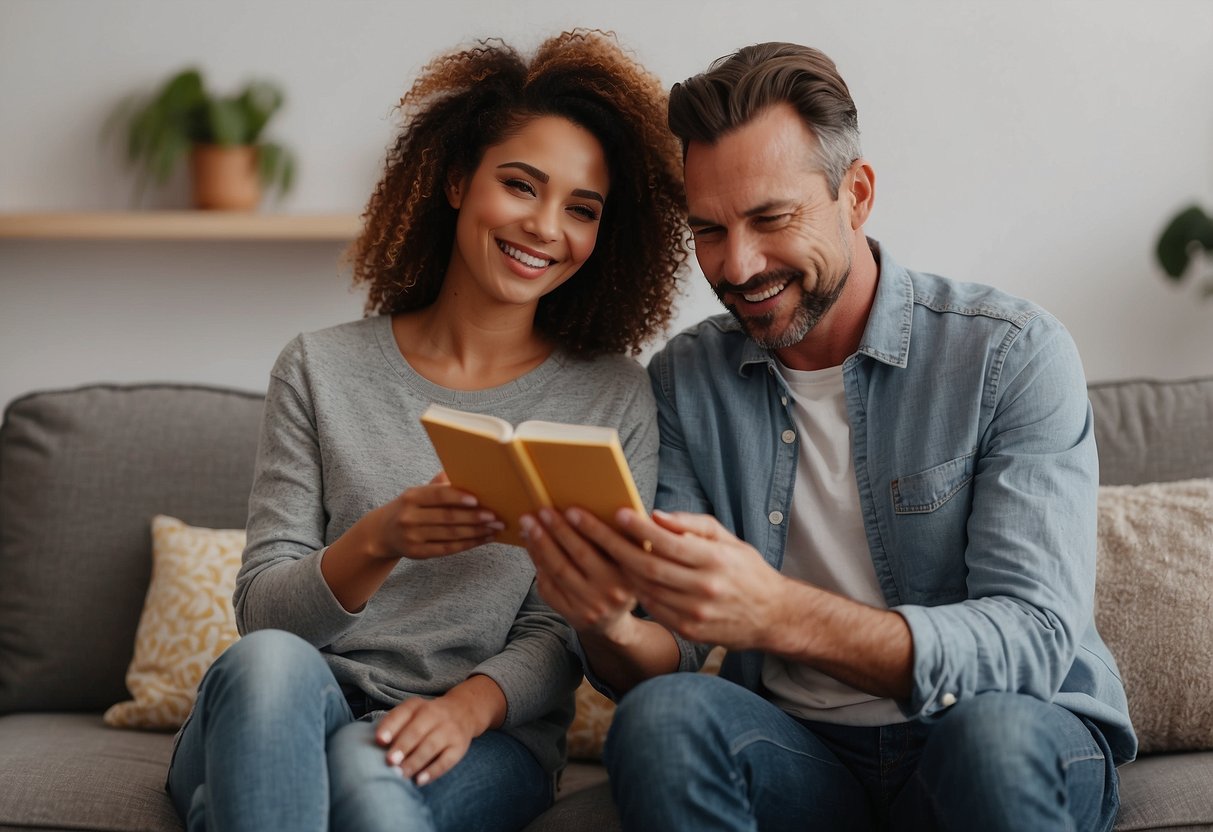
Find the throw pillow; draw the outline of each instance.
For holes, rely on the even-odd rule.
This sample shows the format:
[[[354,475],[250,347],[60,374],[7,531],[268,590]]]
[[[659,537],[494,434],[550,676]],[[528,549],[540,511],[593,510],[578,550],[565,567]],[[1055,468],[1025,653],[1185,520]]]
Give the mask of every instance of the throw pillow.
[[[114,727],[174,729],[180,726],[193,706],[198,684],[211,663],[238,638],[231,598],[245,543],[245,530],[216,530],[189,526],[179,520],[161,515],[152,520],[153,556],[152,575],[136,635],[135,651],[126,676],[126,685],[134,700],[115,704],[106,711],[103,721]]]
[[[605,741],[615,709],[615,703],[597,691],[588,681],[583,679],[575,694],[576,712],[567,734],[568,754],[571,759],[600,761]],[[717,646],[708,656],[700,672],[717,673],[725,651]]]
[[[1143,752],[1213,749],[1213,605],[1213,480],[1205,479],[1135,486],[1107,486],[1100,489],[1096,621],[1100,633],[1118,663],[1126,689],[1130,715]]]

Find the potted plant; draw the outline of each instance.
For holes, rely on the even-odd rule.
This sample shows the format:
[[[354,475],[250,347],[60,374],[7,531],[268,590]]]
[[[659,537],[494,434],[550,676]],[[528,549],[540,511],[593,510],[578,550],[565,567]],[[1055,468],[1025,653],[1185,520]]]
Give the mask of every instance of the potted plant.
[[[1159,238],[1156,250],[1157,259],[1169,277],[1177,281],[1181,279],[1193,259],[1200,259],[1201,248],[1205,253],[1205,259],[1213,250],[1213,219],[1198,206],[1193,205],[1178,213],[1170,222]],[[1205,297],[1213,297],[1213,274],[1208,274],[1202,290]]]
[[[136,201],[141,197],[150,181],[163,185],[184,158],[190,157],[194,206],[202,209],[252,210],[260,203],[263,188],[286,194],[293,184],[295,164],[293,154],[282,145],[260,138],[269,120],[281,107],[285,96],[277,86],[267,81],[251,81],[236,95],[218,98],[206,90],[200,71],[190,68],[173,75],[150,99],[132,98],[121,104],[111,120],[125,122],[127,160],[137,170]]]

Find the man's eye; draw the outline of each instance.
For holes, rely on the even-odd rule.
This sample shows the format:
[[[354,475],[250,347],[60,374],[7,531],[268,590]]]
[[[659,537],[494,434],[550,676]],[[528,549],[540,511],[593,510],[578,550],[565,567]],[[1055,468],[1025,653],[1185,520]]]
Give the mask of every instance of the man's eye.
[[[786,221],[789,215],[787,214],[780,214],[778,215],[764,215],[755,217],[755,223],[759,225],[776,225]]]

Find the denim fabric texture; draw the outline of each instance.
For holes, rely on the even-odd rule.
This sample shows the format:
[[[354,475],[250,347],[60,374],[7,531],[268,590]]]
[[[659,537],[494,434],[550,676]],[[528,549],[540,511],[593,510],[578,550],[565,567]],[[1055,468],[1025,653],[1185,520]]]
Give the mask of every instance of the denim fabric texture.
[[[1023,694],[983,693],[957,705],[935,722],[915,721],[880,727],[855,727],[797,720],[760,696],[725,680],[702,674],[672,674],[648,680],[623,697],[608,738],[605,757],[624,829],[644,832],[739,830],[774,832],[826,829],[841,832],[1023,832],[1027,830],[1112,830],[1117,810],[1116,770],[1102,734],[1093,725],[1061,707]]]
[[[374,723],[384,711],[371,710],[358,719],[321,654],[303,640],[284,631],[264,630],[245,635],[221,656],[204,677],[193,713],[180,733],[169,773],[168,791],[189,832],[207,829],[298,832],[330,829],[405,832],[441,832],[445,830],[518,830],[549,806],[553,798],[552,779],[519,741],[495,730],[476,738],[464,758],[449,772],[420,788],[385,763],[385,750],[373,740]],[[357,702],[358,710],[365,710],[369,703]]]
[[[870,240],[881,270],[876,294],[860,347],[842,365],[857,482],[870,556],[886,603],[908,621],[914,644],[912,694],[899,704],[907,719],[936,720],[955,704],[985,693],[1019,693],[1062,707],[1097,724],[1119,764],[1135,757],[1136,745],[1116,664],[1095,629],[1093,614],[1098,468],[1091,412],[1079,355],[1067,330],[1045,310],[997,290],[904,269]],[[710,513],[778,569],[782,563],[800,441],[789,411],[792,402],[769,353],[747,337],[729,314],[708,319],[673,338],[649,364],[660,419],[661,447],[657,508]],[[763,655],[750,651],[729,653],[720,675],[759,691]],[[682,670],[695,670],[708,648],[680,640]]]

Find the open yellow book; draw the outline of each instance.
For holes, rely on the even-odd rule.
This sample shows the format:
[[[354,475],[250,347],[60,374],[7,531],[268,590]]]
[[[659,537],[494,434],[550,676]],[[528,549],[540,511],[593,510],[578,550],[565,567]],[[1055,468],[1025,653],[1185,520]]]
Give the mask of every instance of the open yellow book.
[[[507,527],[495,539],[515,545],[522,545],[518,518],[546,506],[562,511],[575,505],[612,524],[615,511],[628,506],[643,514],[645,510],[633,480],[616,431],[612,428],[530,420],[513,427],[501,418],[462,411],[432,404],[423,413],[420,419],[452,484],[476,496],[482,506],[493,511]]]

